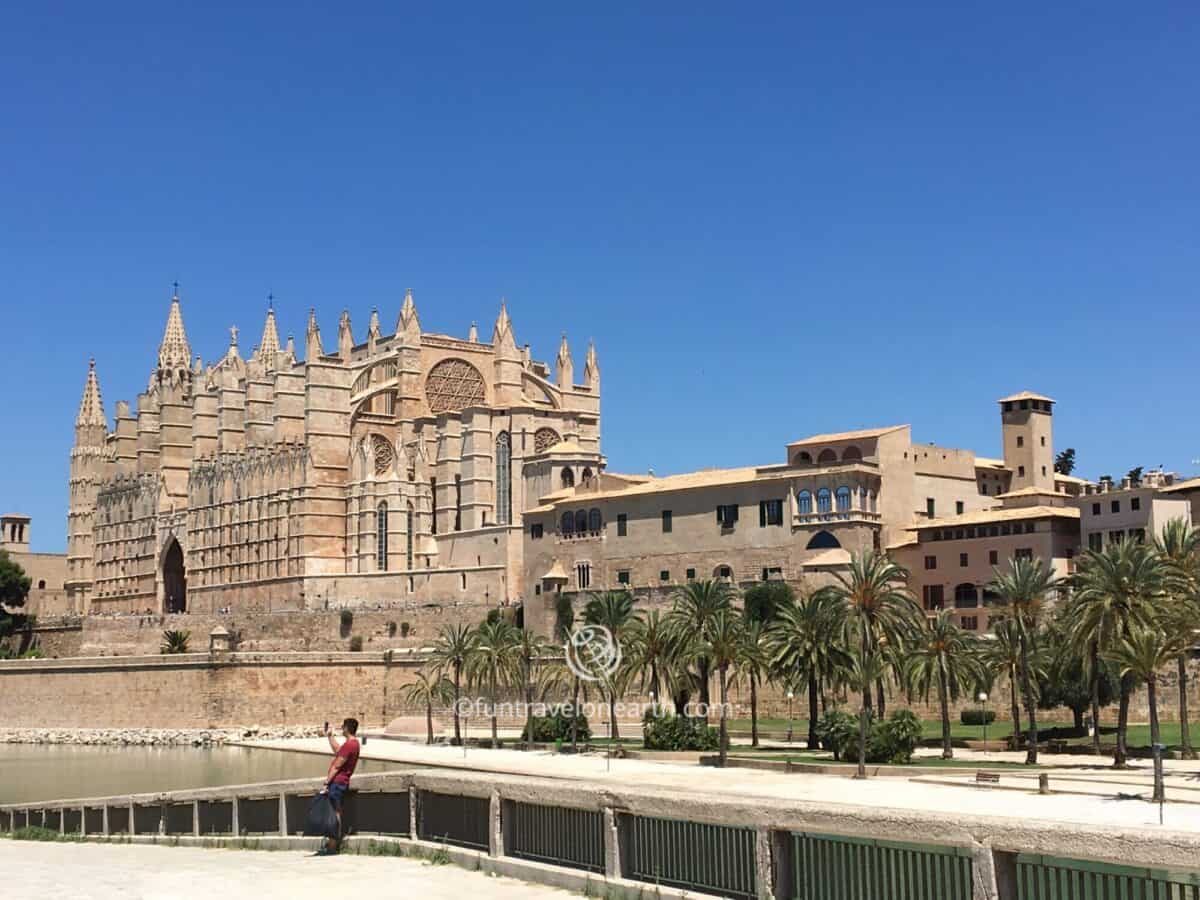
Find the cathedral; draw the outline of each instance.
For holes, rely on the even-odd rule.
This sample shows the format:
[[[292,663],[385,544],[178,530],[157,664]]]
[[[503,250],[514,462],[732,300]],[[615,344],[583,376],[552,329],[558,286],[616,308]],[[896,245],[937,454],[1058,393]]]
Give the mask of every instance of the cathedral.
[[[552,370],[518,343],[503,303],[489,342],[480,341],[473,324],[466,339],[422,331],[412,292],[406,292],[393,331],[385,334],[374,310],[363,341],[355,341],[348,312],[341,313],[335,345],[326,351],[314,311],[309,316],[301,360],[291,337],[280,343],[273,309],[268,309],[261,339],[247,358],[239,350],[237,328],[222,358],[207,364],[191,350],[177,291],[149,380],[135,407],[120,400],[111,431],[94,362],[89,366],[71,452],[66,591],[77,610],[91,613],[317,609],[404,602],[517,604],[525,598],[522,517],[545,495],[600,472],[600,376],[595,350],[589,346],[579,383],[565,335]]]

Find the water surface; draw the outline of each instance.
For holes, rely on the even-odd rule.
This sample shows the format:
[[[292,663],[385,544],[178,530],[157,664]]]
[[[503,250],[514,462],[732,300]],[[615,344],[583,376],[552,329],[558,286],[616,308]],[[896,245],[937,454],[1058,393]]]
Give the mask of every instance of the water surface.
[[[187,789],[325,776],[330,758],[303,753],[240,747],[167,747],[0,744],[0,803],[17,803]],[[359,761],[357,773],[378,772],[400,767],[397,763]]]

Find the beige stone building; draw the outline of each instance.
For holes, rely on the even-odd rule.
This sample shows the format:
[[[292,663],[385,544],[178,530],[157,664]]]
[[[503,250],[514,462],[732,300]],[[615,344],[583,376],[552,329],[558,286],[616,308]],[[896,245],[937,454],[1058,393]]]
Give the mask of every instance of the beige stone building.
[[[291,338],[281,344],[271,308],[257,346],[243,358],[235,328],[224,356],[209,364],[192,355],[178,295],[171,299],[165,332],[145,391],[133,406],[120,401],[110,430],[94,364],[88,370],[71,457],[66,592],[83,609],[94,612],[292,609],[472,598],[493,606],[513,602],[523,595],[522,515],[558,486],[591,479],[600,471],[600,373],[595,351],[589,347],[579,381],[565,335],[552,370],[519,344],[503,303],[489,342],[480,340],[473,324],[467,338],[424,332],[410,291],[405,296],[394,328],[386,334],[373,311],[364,340],[355,340],[348,312],[342,314],[333,347],[327,352],[314,314],[310,313],[301,361]]]
[[[1078,511],[1069,505],[1087,482],[1053,471],[1053,399],[1026,391],[1000,400],[1002,459],[977,456],[973,451],[914,443],[909,425],[811,436],[786,445],[783,462],[743,468],[705,471],[660,478],[606,473],[549,494],[527,512],[524,556],[529,618],[547,627],[553,620],[554,593],[625,587],[651,594],[694,579],[718,577],[743,585],[771,578],[816,585],[844,567],[853,551],[887,547],[913,571],[913,589],[933,610],[961,595],[964,610],[977,610],[991,573],[989,561],[1027,552],[1047,558],[1064,571],[1078,544]],[[985,616],[964,612],[962,618],[969,627],[986,628]],[[926,555],[940,559],[926,570]],[[948,572],[951,561],[962,571]]]
[[[1177,486],[1171,473],[1152,471],[1135,483],[1126,478],[1118,486],[1106,480],[1089,486],[1076,500],[1080,515],[1081,543],[1089,549],[1099,550],[1108,543],[1129,539],[1143,541],[1159,536],[1169,519],[1180,518],[1192,524],[1192,504],[1200,493],[1200,480],[1195,480],[1194,491],[1188,487],[1188,481]]]
[[[29,516],[18,513],[0,515],[0,549],[8,554],[11,559],[21,566],[32,582],[23,612],[35,616],[57,616],[77,614],[83,611],[68,596],[65,585],[67,568],[65,555],[60,553],[34,553],[30,548],[32,522]]]

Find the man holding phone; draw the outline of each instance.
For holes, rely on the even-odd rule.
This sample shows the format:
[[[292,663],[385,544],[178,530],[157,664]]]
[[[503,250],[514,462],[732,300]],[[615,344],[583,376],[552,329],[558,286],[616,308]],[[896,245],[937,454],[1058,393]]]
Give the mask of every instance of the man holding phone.
[[[342,735],[344,739],[340,744],[326,722],[325,732],[334,755],[327,774],[326,784],[321,793],[327,793],[338,820],[338,838],[328,838],[327,846],[320,851],[321,855],[337,854],[342,832],[342,815],[344,798],[359,758],[360,746],[356,735],[359,723],[355,718],[346,718],[342,724]]]

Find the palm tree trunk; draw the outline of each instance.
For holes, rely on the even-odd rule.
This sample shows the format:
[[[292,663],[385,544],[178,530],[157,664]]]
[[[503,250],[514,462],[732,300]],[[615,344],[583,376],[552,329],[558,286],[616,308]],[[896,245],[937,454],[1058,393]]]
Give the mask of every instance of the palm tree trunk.
[[[939,699],[942,723],[942,740],[943,746],[942,759],[953,759],[953,751],[951,739],[951,729],[949,713],[949,700],[946,673],[942,670],[939,674]]]
[[[856,777],[862,779],[867,777],[865,765],[869,715],[868,702],[870,690],[868,685],[863,692],[863,701],[860,711],[858,756]]]
[[[752,746],[756,748],[759,746],[759,742],[757,716],[757,703],[756,676],[752,673],[750,677],[750,701],[752,725]],[[724,690],[723,688],[722,705],[722,723],[724,723],[725,715],[724,703],[725,704]]]
[[[432,745],[434,741],[433,730],[432,703],[430,699],[427,703],[426,715],[427,721],[427,744]]]
[[[700,702],[702,708],[705,721],[707,724],[709,713],[710,696],[709,689],[710,674],[709,667],[709,660],[705,657],[701,657],[698,661],[699,676],[700,680],[699,686]]]
[[[810,673],[808,681],[808,696],[809,716],[807,745],[809,750],[816,750],[818,743],[817,733],[818,715],[818,680],[815,674]]]
[[[578,747],[577,743],[578,721],[578,706],[580,687],[580,679],[577,675],[573,680],[572,712],[571,733],[571,739],[572,753],[577,752]]]
[[[497,693],[495,676],[493,674],[491,685],[491,727],[492,749],[497,749],[499,744],[498,737]]]
[[[1147,680],[1151,735],[1152,746],[1160,744],[1160,729],[1157,709],[1156,682],[1156,676],[1152,675]],[[1152,802],[1163,802],[1165,791],[1160,766],[1155,766],[1155,772]]]
[[[1029,655],[1027,638],[1023,631],[1020,638],[1021,658],[1021,676],[1023,697],[1028,717],[1029,726],[1026,765],[1035,765],[1038,761],[1038,743],[1036,713],[1036,703],[1033,692],[1029,668]]]
[[[454,665],[454,696],[455,700],[453,712],[454,736],[454,742],[456,746],[462,745],[459,710],[460,689],[461,667],[457,664]]]
[[[719,672],[720,695],[721,699],[719,748],[719,765],[722,769],[726,766],[728,750],[727,705],[727,667],[721,666]]]
[[[1128,677],[1123,677],[1120,682],[1120,693],[1117,732],[1113,767],[1118,768],[1125,768],[1127,764],[1127,749],[1126,740],[1131,692],[1131,688]]]
[[[1009,667],[1011,715],[1013,723],[1012,738],[1012,750],[1019,750],[1022,742],[1022,733],[1019,700],[1020,691],[1017,665]]]
[[[1181,753],[1184,759],[1196,759],[1196,753],[1191,744],[1189,723],[1187,659],[1186,654],[1181,654],[1177,657],[1179,701],[1179,716],[1181,736]]]
[[[1093,723],[1093,753],[1098,756],[1101,754],[1101,741],[1099,719],[1100,706],[1099,701],[1100,670],[1098,648],[1098,642],[1093,641],[1089,649],[1091,670],[1091,712]]]
[[[525,727],[525,741],[527,749],[533,744],[533,717],[532,706],[533,688],[531,683],[526,676],[525,683],[526,722]]]
[[[877,707],[879,716],[881,720],[886,716],[886,705],[883,679],[878,679],[876,683],[877,701]]]
[[[619,730],[615,714],[616,698],[615,690],[610,687],[609,694],[610,728],[610,732],[613,743],[619,742]]]

